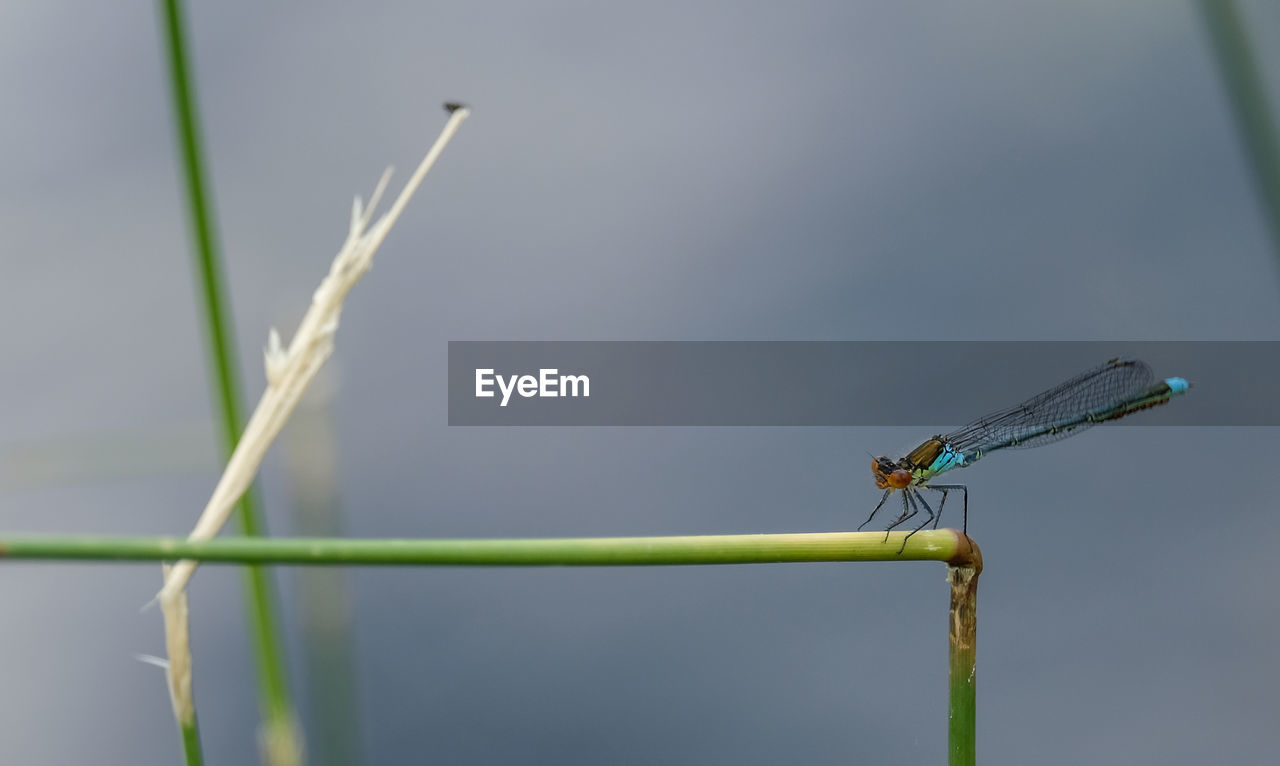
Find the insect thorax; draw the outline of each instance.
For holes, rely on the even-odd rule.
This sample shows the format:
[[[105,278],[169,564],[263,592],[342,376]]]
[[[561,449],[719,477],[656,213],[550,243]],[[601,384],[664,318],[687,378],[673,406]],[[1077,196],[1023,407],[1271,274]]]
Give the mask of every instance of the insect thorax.
[[[901,461],[912,473],[913,484],[923,484],[933,477],[950,469],[967,465],[964,456],[939,436],[935,436],[918,446]]]

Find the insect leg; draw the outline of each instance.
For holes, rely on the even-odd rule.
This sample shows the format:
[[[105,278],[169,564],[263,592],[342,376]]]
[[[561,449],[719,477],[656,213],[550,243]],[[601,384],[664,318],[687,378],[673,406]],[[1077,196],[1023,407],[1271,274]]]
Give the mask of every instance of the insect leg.
[[[887,527],[886,532],[885,541],[887,542],[890,532],[896,527],[913,517],[919,511],[909,493],[904,490],[902,493],[902,500],[903,510],[901,515],[892,523]]]
[[[900,555],[905,548],[906,541],[917,532],[929,525],[930,521],[935,521],[935,515],[933,511],[922,495],[916,490],[908,490],[914,492],[915,496],[913,502],[916,500],[922,505],[928,514],[928,518],[922,523],[907,534],[903,539],[902,545],[899,551]]]
[[[882,507],[889,496],[894,490],[892,489],[887,489],[882,496],[882,497],[878,504],[876,505],[871,514],[857,529],[859,531],[870,522],[877,512]]]
[[[967,485],[929,485],[925,487],[943,493],[943,502],[945,502],[946,492],[953,490],[958,490],[962,492],[963,500],[963,516],[962,531],[967,535]],[[942,505],[940,503],[939,512],[940,515]]]

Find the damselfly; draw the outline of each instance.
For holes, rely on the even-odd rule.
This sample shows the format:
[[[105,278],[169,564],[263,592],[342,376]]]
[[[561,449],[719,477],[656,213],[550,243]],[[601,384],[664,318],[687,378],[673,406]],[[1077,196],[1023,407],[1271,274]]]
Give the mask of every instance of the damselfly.
[[[882,456],[873,459],[872,468],[877,487],[886,490],[871,515],[858,529],[869,523],[894,491],[901,491],[902,513],[889,526],[885,534],[912,518],[923,508],[929,517],[907,535],[900,550],[905,549],[906,539],[932,522],[935,530],[949,491],[963,492],[963,530],[967,535],[967,487],[960,484],[931,484],[932,479],[954,468],[968,467],[990,452],[1004,448],[1040,446],[1072,435],[1101,422],[1118,419],[1138,411],[1157,406],[1188,390],[1189,384],[1184,378],[1172,377],[1153,383],[1153,375],[1148,365],[1138,359],[1116,358],[1012,407],[987,415],[949,434],[933,436],[898,461]],[[942,497],[936,514],[921,493],[922,489],[937,491]]]

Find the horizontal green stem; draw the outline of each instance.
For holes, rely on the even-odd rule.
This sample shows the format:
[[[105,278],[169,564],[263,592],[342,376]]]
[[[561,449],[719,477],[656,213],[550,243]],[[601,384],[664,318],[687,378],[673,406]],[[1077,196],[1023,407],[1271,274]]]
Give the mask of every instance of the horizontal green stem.
[[[904,533],[868,532],[601,538],[455,540],[303,538],[224,538],[195,543],[180,538],[105,536],[0,536],[0,556],[12,559],[145,561],[187,559],[214,562],[321,565],[468,565],[485,566],[746,564],[787,562],[939,560],[964,565],[978,550],[956,530],[920,531],[909,538],[900,554]]]

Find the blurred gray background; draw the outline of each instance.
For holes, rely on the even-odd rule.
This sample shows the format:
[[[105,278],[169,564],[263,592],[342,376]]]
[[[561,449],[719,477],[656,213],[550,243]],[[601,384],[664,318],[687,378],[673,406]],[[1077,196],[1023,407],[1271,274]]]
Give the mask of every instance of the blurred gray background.
[[[689,428],[465,429],[446,426],[447,340],[1278,339],[1280,277],[1200,17],[1188,2],[1122,3],[435,3],[194,4],[188,21],[247,393],[262,391],[261,348],[272,324],[290,335],[345,232],[352,195],[366,195],[387,163],[406,177],[443,124],[442,100],[464,99],[474,111],[348,301],[329,378],[343,532],[353,536],[565,536],[852,530],[878,500],[866,457],[912,447],[927,430],[856,428]],[[941,564],[827,565],[602,570],[350,570],[359,746],[366,763],[941,763],[945,750],[947,593]],[[0,527],[12,531],[182,534],[189,530],[220,472],[154,3],[18,2],[0,4],[0,353]],[[986,555],[979,610],[979,757],[988,764],[1261,762],[1274,753],[1277,665],[1275,428],[1102,428],[1044,449],[1001,453],[969,471],[971,530]],[[8,763],[175,763],[180,751],[161,674],[132,655],[163,652],[159,613],[137,611],[161,582],[155,565],[10,564],[1,567],[0,737]],[[209,763],[255,759],[256,695],[236,569],[207,566],[191,587],[196,694]],[[273,533],[297,533],[281,447],[265,465],[262,486]],[[295,688],[306,690],[296,569],[279,569]],[[1254,42],[1275,74],[1280,10],[1246,2]],[[945,380],[938,395],[965,397],[983,381]]]

